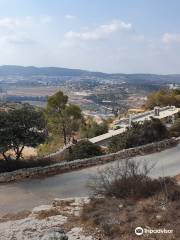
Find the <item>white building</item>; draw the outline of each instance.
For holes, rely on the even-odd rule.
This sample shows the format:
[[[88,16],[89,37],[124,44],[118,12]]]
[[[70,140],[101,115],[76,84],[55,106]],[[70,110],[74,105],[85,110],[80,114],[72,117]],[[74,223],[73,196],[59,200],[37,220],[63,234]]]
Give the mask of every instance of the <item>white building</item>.
[[[146,120],[151,120],[152,117],[155,118],[159,119],[166,123],[173,122],[176,116],[180,111],[180,108],[176,108],[175,106],[166,106],[166,107],[159,108],[161,107],[155,107],[154,110],[148,111],[142,113],[136,114],[132,114],[127,118],[121,119],[117,121],[116,119],[115,123],[115,127],[120,129],[114,130],[110,130],[109,132],[99,136],[89,139],[92,143],[95,143],[99,145],[106,145],[110,139],[114,136],[115,136],[119,135],[126,131],[126,128],[130,126],[132,122],[142,122]]]

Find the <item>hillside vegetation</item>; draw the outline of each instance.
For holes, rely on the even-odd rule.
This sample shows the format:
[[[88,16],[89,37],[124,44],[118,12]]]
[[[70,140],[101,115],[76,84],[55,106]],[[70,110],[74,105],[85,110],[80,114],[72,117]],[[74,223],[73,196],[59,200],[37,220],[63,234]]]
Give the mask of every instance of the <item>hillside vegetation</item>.
[[[147,239],[168,240],[177,239],[180,234],[179,223],[180,201],[180,187],[174,178],[165,178],[151,179],[148,175],[153,167],[153,164],[146,163],[142,161],[138,163],[134,161],[125,159],[112,167],[109,167],[104,170],[100,171],[96,177],[92,179],[90,186],[92,191],[92,195],[90,203],[84,206],[81,217],[82,222],[86,228],[91,230],[96,229],[98,234],[105,240],[112,240]],[[148,229],[163,229],[174,230],[169,234],[160,234],[156,233],[150,234],[144,234],[140,237],[135,235],[135,231],[136,227],[140,227]]]
[[[115,152],[119,151],[123,149],[134,147],[146,144],[153,142],[160,141],[164,139],[169,137],[169,133],[165,125],[158,119],[152,118],[152,120],[147,120],[142,123],[133,123],[131,127],[128,128],[125,132],[118,136],[113,137],[109,144],[109,148],[110,152]]]
[[[173,106],[180,107],[180,91],[179,89],[173,90],[162,89],[156,92],[151,93],[147,98],[146,105],[145,105],[147,109],[152,109],[156,106],[160,106],[161,107],[170,105]]]

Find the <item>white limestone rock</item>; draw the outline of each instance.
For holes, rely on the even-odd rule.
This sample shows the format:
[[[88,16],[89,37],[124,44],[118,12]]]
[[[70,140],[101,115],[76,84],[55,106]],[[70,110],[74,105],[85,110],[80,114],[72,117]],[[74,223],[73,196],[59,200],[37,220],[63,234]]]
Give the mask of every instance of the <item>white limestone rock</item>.
[[[12,221],[4,222],[5,223],[0,223],[0,239],[3,240],[15,240],[13,239],[20,240],[40,240],[49,229],[53,229],[55,227],[63,225],[67,221],[67,217],[60,215],[56,215],[58,216],[52,216],[45,219],[37,219],[34,217],[29,217],[24,219]]]
[[[93,240],[92,236],[85,236],[83,233],[83,232],[82,228],[76,227],[72,229],[70,229],[72,230],[67,233],[68,238],[69,236],[68,240]]]
[[[32,211],[33,214],[38,214],[42,212],[50,211],[52,208],[52,206],[50,205],[41,205],[39,206],[34,208]]]

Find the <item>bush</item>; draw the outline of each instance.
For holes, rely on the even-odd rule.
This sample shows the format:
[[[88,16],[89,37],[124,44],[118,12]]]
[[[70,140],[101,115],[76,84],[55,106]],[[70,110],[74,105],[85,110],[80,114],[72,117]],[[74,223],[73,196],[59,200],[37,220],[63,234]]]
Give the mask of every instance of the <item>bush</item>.
[[[145,104],[147,109],[152,109],[156,106],[161,106],[161,107],[169,105],[173,106],[180,107],[180,90],[178,89],[173,90],[165,89],[160,89],[159,91],[151,93],[147,98],[146,104]]]
[[[36,159],[20,160],[15,160],[11,159],[7,161],[8,160],[0,160],[0,173],[7,172],[9,172],[21,169],[28,168],[38,167],[42,167],[56,163],[58,162],[49,158],[38,158],[40,159]]]
[[[151,118],[153,119],[149,121],[148,120],[143,122],[144,123],[133,123],[131,127],[127,129],[128,130],[119,136],[117,136],[113,137],[109,145],[109,148],[110,152],[115,152],[119,151],[123,149],[134,147],[146,144],[153,142],[160,141],[170,136],[167,129],[165,125],[163,125],[161,121],[158,119]]]
[[[136,199],[147,198],[154,195],[159,192],[164,190],[169,185],[173,186],[173,182],[167,178],[151,179],[148,175],[155,164],[148,165],[146,162],[138,162],[133,160],[129,160],[125,159],[115,165],[116,166],[109,167],[103,171],[99,172],[98,176],[94,178],[90,184],[90,187],[94,196],[102,196],[120,198],[124,199],[129,198]]]
[[[81,220],[84,226],[93,231],[94,229],[98,229],[97,239],[120,239],[124,240],[131,239],[139,239],[133,237],[134,229],[138,226],[146,227],[147,226],[160,226],[166,229],[171,225],[171,229],[175,229],[177,235],[173,236],[175,240],[179,233],[179,227],[180,193],[180,187],[174,178],[166,177],[167,178],[152,179],[148,176],[154,166],[153,162],[151,165],[141,160],[139,162],[131,160],[124,160],[99,172],[99,174],[92,181],[90,186],[93,194],[90,199],[89,203],[84,205],[81,214]],[[153,235],[154,239],[173,239],[171,238],[159,238],[159,234]],[[160,215],[160,219],[156,217]]]
[[[145,228],[148,226],[161,226],[161,228],[169,229],[173,229],[174,235],[175,236],[166,234],[168,236],[158,234],[154,235],[152,239],[167,240],[174,239],[178,239],[179,233],[179,222],[180,200],[180,186],[175,183],[173,179],[167,178],[163,180],[161,178],[161,183],[164,182],[166,183],[167,191],[169,198],[165,197],[161,192],[156,195],[149,198],[143,199],[139,201],[135,201],[132,199],[123,199],[111,197],[95,198],[91,198],[89,203],[84,205],[81,214],[81,221],[84,227],[93,231],[96,238],[96,232],[97,232],[97,239],[129,240],[130,239],[147,239],[145,238],[136,238],[134,234],[134,230],[137,226],[141,226]],[[157,219],[157,216],[160,216],[160,219]],[[94,231],[94,229],[98,229],[99,231]]]
[[[38,156],[42,157],[43,156],[49,155],[49,154],[57,152],[60,148],[61,149],[64,144],[63,142],[63,138],[58,135],[57,135],[50,133],[44,144],[40,144],[37,148],[37,150]]]
[[[180,135],[180,118],[178,118],[175,122],[170,128],[169,131],[170,131],[170,135],[174,137],[179,137]]]
[[[90,118],[88,118],[82,125],[80,130],[80,134],[82,138],[91,138],[104,134],[108,132],[108,123],[107,121],[103,121],[103,122],[99,124],[92,119]]]
[[[89,158],[90,157],[102,155],[103,153],[100,147],[99,146],[94,144],[87,140],[81,140],[75,145],[69,148],[69,152],[70,153],[66,154],[65,158],[67,161],[71,161],[77,159]]]

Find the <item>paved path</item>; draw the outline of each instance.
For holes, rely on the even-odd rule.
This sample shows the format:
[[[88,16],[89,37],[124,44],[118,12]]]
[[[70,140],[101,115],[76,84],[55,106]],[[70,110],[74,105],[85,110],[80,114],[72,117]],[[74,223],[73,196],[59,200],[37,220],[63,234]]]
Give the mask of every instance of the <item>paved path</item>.
[[[47,204],[57,197],[64,198],[69,197],[84,196],[88,195],[87,181],[88,182],[90,176],[96,173],[99,167],[95,166],[90,168],[72,172],[58,175],[41,179],[34,179],[28,180],[21,182],[0,185],[0,215],[10,212],[15,212],[20,211],[24,209],[30,209],[36,206],[43,204]],[[137,160],[158,161],[152,173],[152,176],[165,176],[169,175],[173,176],[180,173],[180,144],[175,147],[161,152],[134,158]]]

